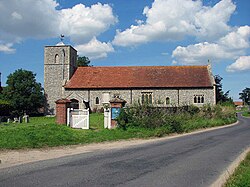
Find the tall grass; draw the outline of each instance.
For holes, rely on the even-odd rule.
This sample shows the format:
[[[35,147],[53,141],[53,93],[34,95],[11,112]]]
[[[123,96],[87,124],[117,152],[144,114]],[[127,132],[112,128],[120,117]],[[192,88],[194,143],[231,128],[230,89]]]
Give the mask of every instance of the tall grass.
[[[151,105],[142,105],[138,104],[123,110],[118,118],[118,124],[120,128],[125,129],[137,127],[154,129],[159,128],[163,130],[168,133],[177,133],[188,132],[195,129],[204,128],[222,125],[234,122],[236,121],[236,117],[234,107],[230,105],[225,106],[217,105],[216,106],[206,105],[201,108],[194,106],[189,106],[170,108],[157,108]]]

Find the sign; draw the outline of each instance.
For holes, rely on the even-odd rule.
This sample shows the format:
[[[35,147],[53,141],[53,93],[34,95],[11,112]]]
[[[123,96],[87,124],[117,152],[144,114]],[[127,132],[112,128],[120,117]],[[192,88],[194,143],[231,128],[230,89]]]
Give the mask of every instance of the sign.
[[[111,108],[111,119],[115,119],[119,116],[121,108],[115,107],[113,108]]]

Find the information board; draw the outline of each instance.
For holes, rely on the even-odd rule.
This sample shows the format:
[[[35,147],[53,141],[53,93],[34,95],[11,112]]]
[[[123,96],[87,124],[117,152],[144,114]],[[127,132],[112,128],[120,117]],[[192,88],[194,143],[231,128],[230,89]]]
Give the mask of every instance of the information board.
[[[121,108],[115,107],[113,108],[111,108],[111,119],[115,119],[119,116]]]

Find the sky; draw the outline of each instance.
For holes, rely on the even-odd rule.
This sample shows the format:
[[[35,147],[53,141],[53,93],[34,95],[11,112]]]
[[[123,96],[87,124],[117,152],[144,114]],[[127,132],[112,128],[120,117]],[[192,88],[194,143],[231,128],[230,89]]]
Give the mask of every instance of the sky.
[[[64,43],[77,49],[78,55],[89,57],[92,66],[163,66],[204,65],[211,64],[214,75],[219,75],[223,78],[222,82],[224,92],[230,90],[230,96],[235,100],[239,100],[239,93],[245,88],[250,86],[250,4],[250,0],[98,0],[0,0],[0,71],[2,75],[2,86],[6,85],[7,76],[20,68],[34,72],[37,80],[43,85],[44,46],[55,45],[60,42],[60,34],[64,35]]]

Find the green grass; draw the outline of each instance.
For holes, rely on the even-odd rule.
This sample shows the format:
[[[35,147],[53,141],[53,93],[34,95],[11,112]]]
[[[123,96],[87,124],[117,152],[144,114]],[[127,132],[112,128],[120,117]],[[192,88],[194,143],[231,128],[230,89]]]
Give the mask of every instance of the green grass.
[[[237,121],[236,120],[235,118],[219,119],[221,118],[215,119],[209,119],[199,118],[195,120],[188,120],[183,126],[183,131],[185,132],[189,132],[197,129],[208,128],[213,127],[220,126],[228,124],[231,124]]]
[[[250,111],[244,111],[243,113],[242,111],[242,116],[246,117],[250,117]]]
[[[64,125],[59,125],[55,124],[55,117],[34,117],[30,118],[30,123],[27,124],[25,123],[18,124],[10,123],[11,124],[3,123],[0,124],[0,149],[13,149],[32,148],[51,147],[67,145],[83,144],[97,142],[110,141],[114,141],[124,139],[136,138],[140,138],[159,137],[164,136],[172,132],[170,128],[167,126],[156,128],[147,128],[131,127],[126,130],[119,129],[119,128],[110,130],[104,129],[103,124],[103,114],[95,113],[90,115],[90,130],[73,129],[68,127]],[[185,132],[191,131],[195,129],[203,128],[221,125],[228,123],[234,122],[233,119],[225,121],[220,119],[216,120],[214,119],[210,120],[202,118],[198,120],[188,121],[183,127]]]
[[[249,152],[245,160],[243,161],[242,162],[231,177],[230,178],[225,185],[225,187],[250,187],[250,154]]]

